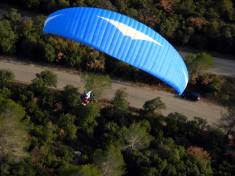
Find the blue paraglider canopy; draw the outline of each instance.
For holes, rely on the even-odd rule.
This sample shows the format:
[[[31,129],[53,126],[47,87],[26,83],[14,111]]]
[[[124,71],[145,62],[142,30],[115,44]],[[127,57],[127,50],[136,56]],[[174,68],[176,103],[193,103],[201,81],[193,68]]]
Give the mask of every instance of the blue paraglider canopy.
[[[66,8],[53,13],[45,20],[43,32],[61,36],[79,42],[83,43],[107,54],[142,70],[160,79],[171,86],[180,94],[183,92],[187,85],[188,81],[188,71],[182,58],[169,42],[152,29],[141,23],[127,16],[107,10],[95,8]]]

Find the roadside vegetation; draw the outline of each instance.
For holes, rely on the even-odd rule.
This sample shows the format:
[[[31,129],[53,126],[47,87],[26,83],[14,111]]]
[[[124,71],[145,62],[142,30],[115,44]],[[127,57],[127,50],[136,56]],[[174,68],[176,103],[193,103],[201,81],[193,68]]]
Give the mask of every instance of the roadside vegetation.
[[[126,98],[127,94],[124,90],[118,90],[113,100],[109,102],[96,101],[86,106],[82,106],[80,102],[80,93],[78,89],[68,85],[61,91],[49,88],[56,86],[56,75],[49,71],[38,73],[29,85],[14,84],[14,75],[6,70],[0,70],[0,76],[1,87],[0,92],[0,162],[1,176],[16,176],[52,175],[113,176],[132,175],[141,176],[164,175],[169,176],[186,175],[193,176],[210,175],[222,176],[235,174],[234,139],[230,137],[234,132],[235,122],[235,112],[231,109],[224,117],[218,127],[209,126],[206,121],[196,117],[192,120],[188,120],[184,115],[176,113],[163,116],[160,111],[166,107],[159,97],[145,102],[142,109],[131,108]],[[89,86],[91,81],[87,81]]]
[[[187,88],[200,93],[202,96],[207,98],[208,99],[226,106],[234,106],[235,104],[235,79],[231,77],[228,77],[219,75],[215,75],[207,73],[207,69],[213,66],[213,57],[206,53],[200,53],[196,54],[189,54],[185,57],[185,61],[189,72],[189,79],[190,77],[189,83]]]

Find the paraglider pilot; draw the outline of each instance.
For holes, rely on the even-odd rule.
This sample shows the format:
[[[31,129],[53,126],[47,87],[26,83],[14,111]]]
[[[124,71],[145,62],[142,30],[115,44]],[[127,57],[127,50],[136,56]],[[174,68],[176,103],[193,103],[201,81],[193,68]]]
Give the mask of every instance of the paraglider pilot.
[[[88,91],[87,94],[85,91],[84,94],[82,94],[80,98],[81,98],[81,103],[84,107],[85,106],[91,102],[93,98],[93,96],[92,91]]]

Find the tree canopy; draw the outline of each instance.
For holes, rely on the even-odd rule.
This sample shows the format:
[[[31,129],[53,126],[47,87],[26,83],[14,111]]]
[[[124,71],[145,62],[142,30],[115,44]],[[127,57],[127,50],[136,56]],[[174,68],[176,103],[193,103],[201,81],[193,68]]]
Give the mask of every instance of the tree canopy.
[[[14,160],[16,161],[22,158],[27,156],[26,148],[28,144],[28,134],[27,132],[26,125],[23,121],[24,115],[25,117],[25,112],[22,106],[19,105],[13,101],[9,99],[7,99],[0,97],[0,150],[0,162],[4,159]]]

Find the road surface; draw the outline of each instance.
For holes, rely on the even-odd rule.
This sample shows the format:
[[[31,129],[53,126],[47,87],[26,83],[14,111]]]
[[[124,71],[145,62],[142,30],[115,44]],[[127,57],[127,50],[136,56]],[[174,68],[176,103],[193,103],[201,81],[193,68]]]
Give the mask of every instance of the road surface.
[[[165,103],[167,108],[163,112],[164,116],[172,112],[178,112],[183,114],[190,118],[197,116],[205,119],[211,124],[216,123],[221,116],[221,114],[226,112],[225,108],[215,104],[207,102],[203,100],[198,102],[192,102],[179,98],[173,94],[157,90],[144,86],[142,87],[128,83],[113,81],[111,89],[104,90],[101,98],[112,99],[114,95],[116,90],[120,88],[124,88],[128,94],[128,100],[131,106],[139,108],[142,107],[145,101],[152,99],[156,97],[161,97],[162,101]],[[28,83],[34,78],[35,78],[35,74],[40,72],[46,69],[53,71],[57,75],[58,79],[58,83],[57,88],[62,89],[65,85],[69,84],[79,88],[82,90],[83,84],[80,78],[79,74],[74,71],[68,70],[64,70],[47,66],[44,66],[22,62],[9,58],[8,60],[0,58],[0,69],[7,69],[13,72],[16,76],[16,80]]]

